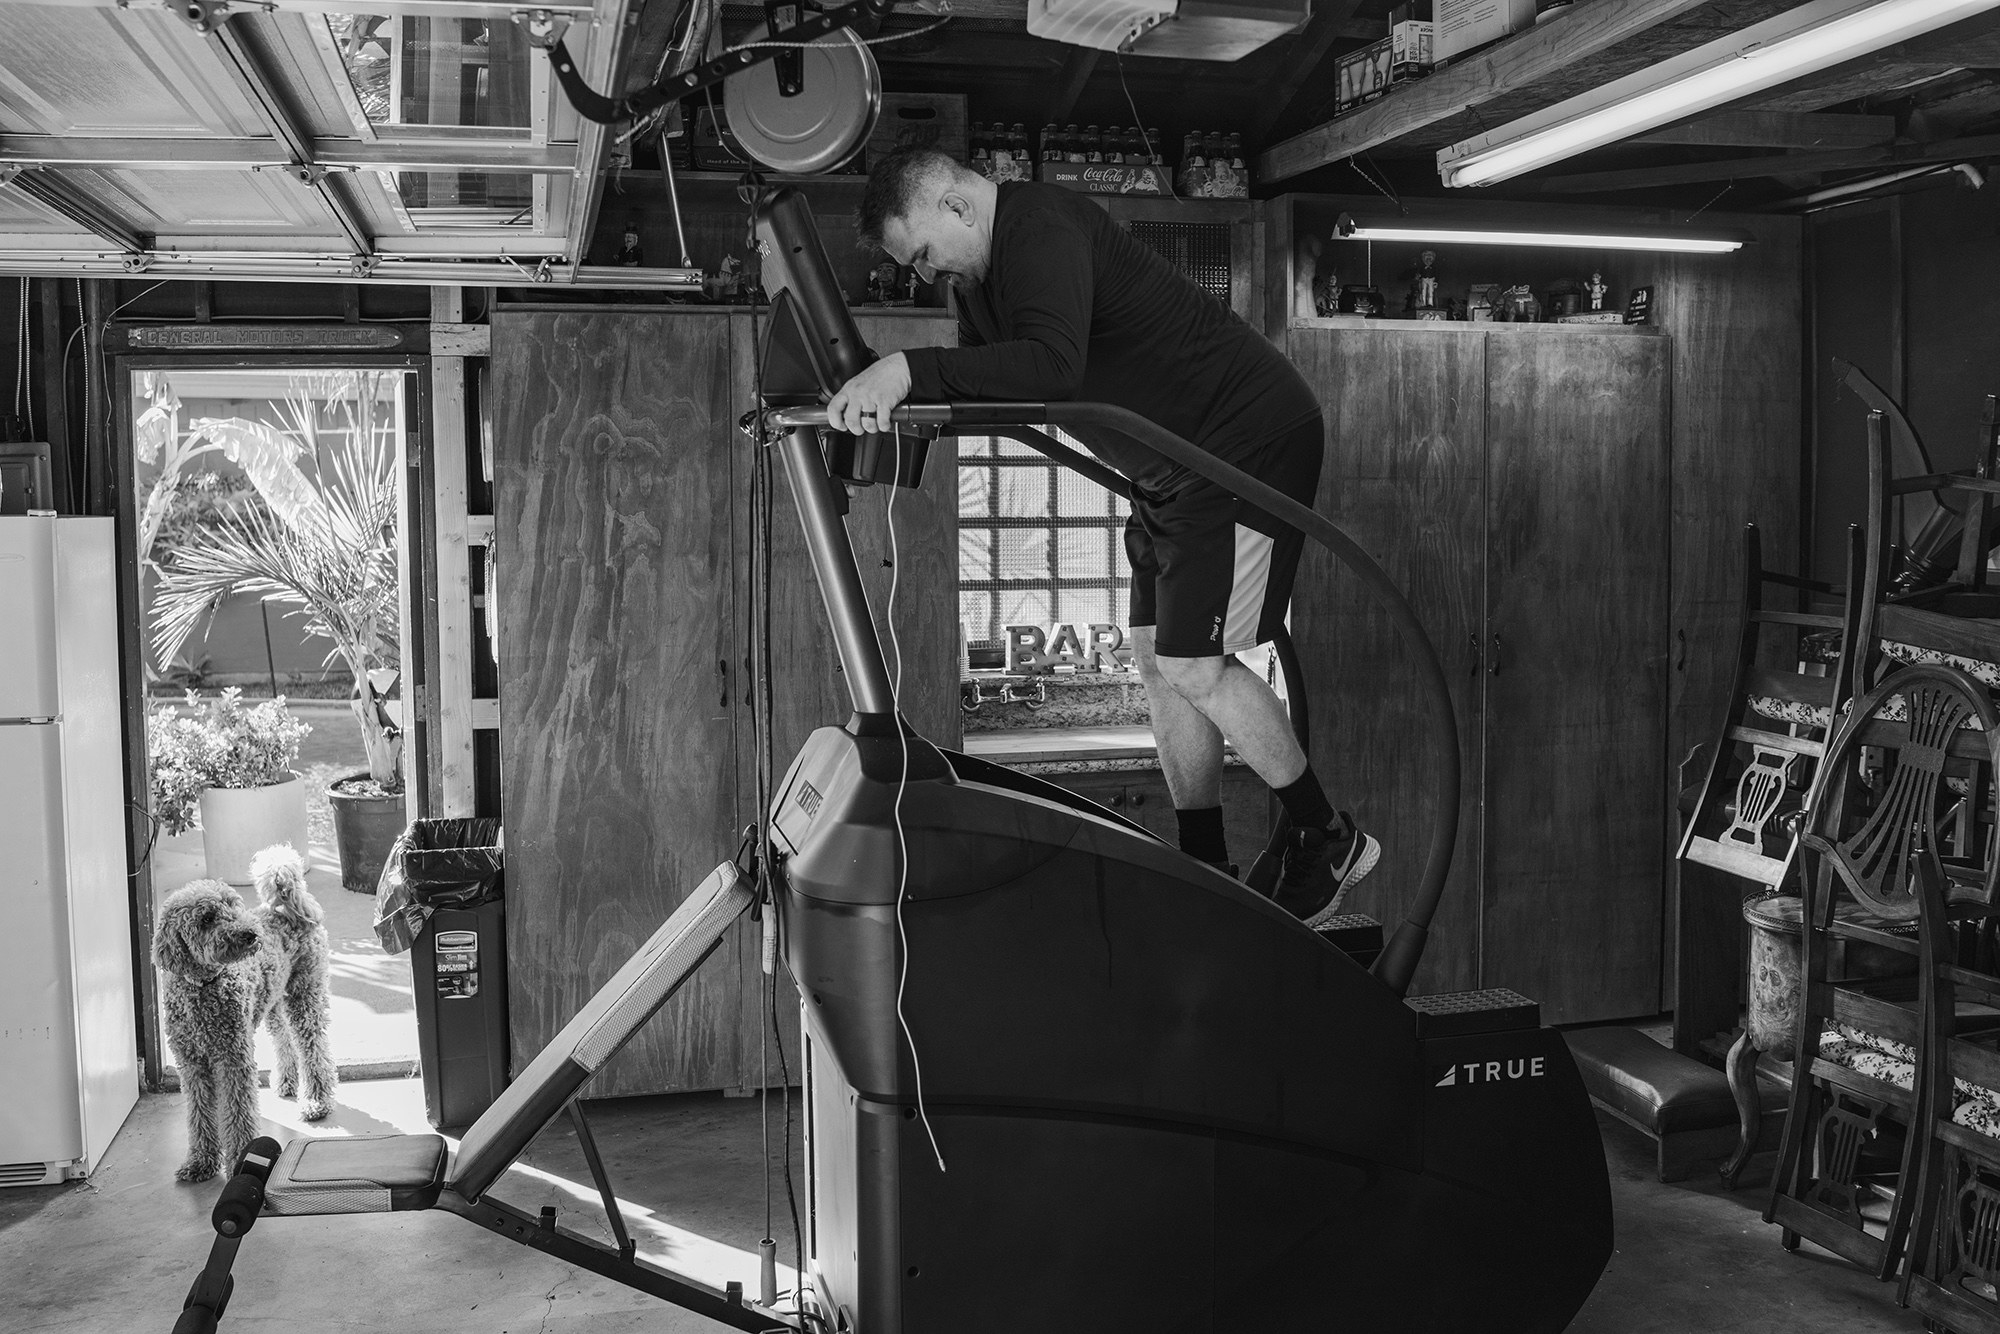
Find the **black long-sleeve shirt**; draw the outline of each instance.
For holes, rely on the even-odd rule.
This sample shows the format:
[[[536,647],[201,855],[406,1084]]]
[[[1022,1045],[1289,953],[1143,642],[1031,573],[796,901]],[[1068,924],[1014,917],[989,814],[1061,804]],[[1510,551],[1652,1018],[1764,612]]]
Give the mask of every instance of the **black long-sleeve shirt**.
[[[986,281],[957,291],[960,347],[908,350],[912,400],[1102,401],[1132,410],[1229,462],[1242,463],[1285,431],[1320,412],[1314,394],[1290,362],[1256,331],[1127,232],[1094,203],[1061,187],[1031,183],[999,185]],[[1171,495],[1191,476],[1188,470],[1113,432],[1073,431],[1098,457],[1156,498]]]

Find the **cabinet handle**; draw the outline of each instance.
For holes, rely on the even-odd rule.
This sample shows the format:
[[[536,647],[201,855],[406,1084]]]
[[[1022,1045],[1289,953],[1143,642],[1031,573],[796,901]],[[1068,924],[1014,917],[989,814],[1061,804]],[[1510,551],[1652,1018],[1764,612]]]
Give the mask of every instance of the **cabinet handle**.
[[[1685,671],[1687,650],[1687,640],[1685,628],[1676,630],[1677,653],[1676,672]]]
[[[1125,794],[1121,791],[1110,794],[1109,803],[1113,808],[1123,806],[1125,802]]]
[[[717,669],[719,681],[720,696],[719,705],[726,708],[728,702],[728,665],[726,659],[719,659]]]
[[[1500,674],[1501,663],[1500,658],[1502,642],[1501,635],[1496,631],[1491,637],[1487,663],[1487,668],[1489,675],[1496,677]]]
[[[1482,664],[1481,641],[1476,632],[1471,632],[1469,636],[1469,647],[1471,654],[1469,676],[1476,677],[1480,672]]]
[[[1130,804],[1135,807],[1144,805],[1146,798],[1144,792],[1133,792],[1130,798]]]

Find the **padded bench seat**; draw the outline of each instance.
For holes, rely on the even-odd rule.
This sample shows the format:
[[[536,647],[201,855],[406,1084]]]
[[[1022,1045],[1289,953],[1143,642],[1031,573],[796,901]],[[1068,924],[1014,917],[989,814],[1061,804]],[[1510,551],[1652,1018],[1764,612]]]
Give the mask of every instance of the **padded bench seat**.
[[[444,1185],[450,1156],[444,1138],[430,1134],[295,1139],[285,1147],[265,1184],[264,1209],[267,1214],[292,1216],[424,1210],[434,1206]]]
[[[1724,1072],[1678,1052],[1629,1027],[1604,1027],[1573,1031],[1565,1035],[1593,1103],[1656,1141],[1658,1178],[1664,1183],[1688,1178],[1700,1163],[1721,1161],[1733,1154],[1739,1140],[1741,1118]],[[1788,1102],[1783,1089],[1759,1080],[1760,1104],[1764,1112],[1781,1118]]]

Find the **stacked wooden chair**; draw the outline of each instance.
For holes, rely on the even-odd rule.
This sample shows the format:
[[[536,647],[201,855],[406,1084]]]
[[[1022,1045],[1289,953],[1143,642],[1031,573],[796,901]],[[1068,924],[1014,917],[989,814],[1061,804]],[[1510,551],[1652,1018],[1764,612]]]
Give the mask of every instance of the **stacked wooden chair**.
[[[1788,1249],[1805,1237],[1885,1279],[1905,1257],[1913,1226],[1935,1230],[1934,1220],[1917,1220],[1920,1167],[1930,1152],[1932,1120],[1958,1108],[1936,1094],[1937,1033],[2000,1035],[1992,1020],[1935,987],[1935,960],[1963,958],[1960,922],[1979,916],[1966,907],[1993,903],[2000,862],[1994,854],[1993,781],[2000,764],[2000,721],[1985,686],[1955,667],[1927,664],[1896,668],[1857,698],[1834,732],[1803,831],[1804,908],[1803,973],[1791,1100],[1766,1220],[1779,1224]],[[1846,961],[1856,949],[1887,951],[1912,961],[1908,977],[1860,976]],[[1939,870],[1939,912],[1928,915],[1915,871],[1920,848]],[[1871,1229],[1863,1208],[1878,1185],[1890,1204],[1882,1231]],[[1868,1147],[1901,1144],[1886,1160],[1868,1161]]]
[[[1771,892],[1792,881],[1797,848],[1794,826],[1783,817],[1801,811],[1819,770],[1836,712],[1853,694],[1855,659],[1848,649],[1857,634],[1862,604],[1862,543],[1857,529],[1848,531],[1848,580],[1839,587],[1765,569],[1759,530],[1746,524],[1742,618],[1729,709],[1683,835],[1680,857]],[[1799,602],[1815,598],[1820,606],[1800,610]],[[1823,671],[1805,670],[1817,659]]]
[[[1924,927],[1926,1040],[1920,1097],[1926,1109],[1918,1136],[1919,1172],[1912,1242],[1898,1297],[1927,1317],[1927,1327],[1963,1334],[2000,1334],[2000,1091],[2000,1046],[1990,1025],[1964,1025],[1960,1016],[1977,1004],[2000,1013],[2000,979],[1989,969],[1969,969],[1956,961],[1963,952],[1953,925],[1970,917],[1991,919],[1995,905],[1954,883],[1927,840],[1920,839],[1913,852]]]

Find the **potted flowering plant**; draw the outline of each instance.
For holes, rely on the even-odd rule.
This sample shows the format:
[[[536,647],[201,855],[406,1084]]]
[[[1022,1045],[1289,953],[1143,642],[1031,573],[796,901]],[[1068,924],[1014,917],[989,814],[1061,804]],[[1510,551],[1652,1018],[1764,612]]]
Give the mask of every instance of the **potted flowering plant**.
[[[153,813],[167,834],[182,834],[200,822],[208,875],[239,886],[251,883],[249,863],[256,851],[286,841],[303,853],[308,844],[304,782],[295,771],[300,743],[311,727],[288,712],[283,697],[246,708],[236,689],[204,701],[190,691],[184,708],[161,704],[150,711],[148,733],[150,789]]]

